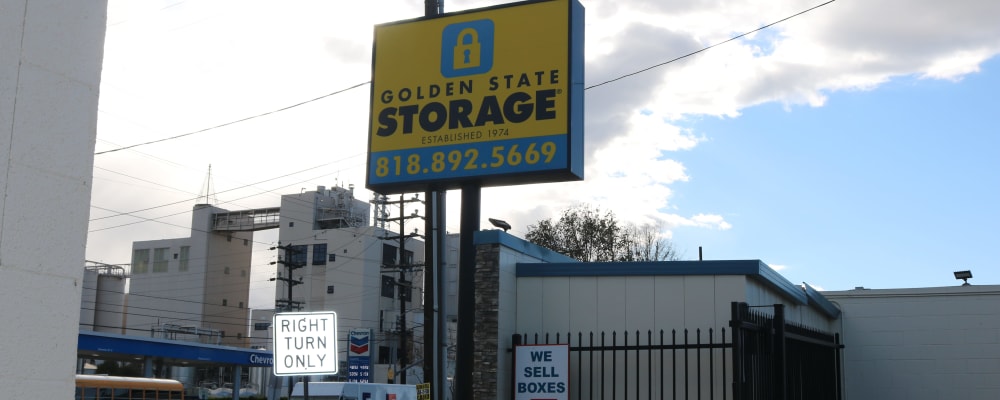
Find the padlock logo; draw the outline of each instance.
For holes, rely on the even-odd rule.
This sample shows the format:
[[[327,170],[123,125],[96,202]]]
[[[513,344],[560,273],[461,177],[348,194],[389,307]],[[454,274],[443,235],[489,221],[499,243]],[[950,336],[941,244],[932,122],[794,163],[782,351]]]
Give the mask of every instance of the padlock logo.
[[[458,36],[457,42],[454,48],[453,61],[453,69],[457,70],[461,69],[478,67],[480,64],[481,51],[479,41],[478,32],[474,29],[470,27],[462,30]]]
[[[478,20],[456,23],[445,26],[442,31],[441,50],[441,72],[444,77],[450,78],[488,73],[492,68],[494,48],[494,24],[491,19]]]

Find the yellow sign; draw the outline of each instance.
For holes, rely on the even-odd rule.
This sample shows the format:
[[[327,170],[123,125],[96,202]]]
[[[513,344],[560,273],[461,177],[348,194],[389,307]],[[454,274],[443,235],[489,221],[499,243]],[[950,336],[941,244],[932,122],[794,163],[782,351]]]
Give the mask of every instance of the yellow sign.
[[[417,400],[431,400],[431,383],[421,383],[416,385],[417,396]]]
[[[582,179],[583,41],[583,8],[576,0],[554,0],[526,2],[375,26],[368,170],[368,188],[384,194],[432,187],[450,188],[468,180],[488,185]]]

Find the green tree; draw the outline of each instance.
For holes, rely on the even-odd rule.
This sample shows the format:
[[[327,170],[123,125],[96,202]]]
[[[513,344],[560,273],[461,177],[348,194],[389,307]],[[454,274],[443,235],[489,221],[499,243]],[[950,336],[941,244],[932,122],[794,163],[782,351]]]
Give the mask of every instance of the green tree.
[[[588,205],[582,204],[564,210],[558,221],[554,222],[549,218],[529,226],[525,238],[531,242],[584,262],[628,261],[653,261],[676,260],[677,256],[672,244],[659,233],[663,230],[663,224],[637,226],[631,223],[621,224],[612,212],[603,212]]]

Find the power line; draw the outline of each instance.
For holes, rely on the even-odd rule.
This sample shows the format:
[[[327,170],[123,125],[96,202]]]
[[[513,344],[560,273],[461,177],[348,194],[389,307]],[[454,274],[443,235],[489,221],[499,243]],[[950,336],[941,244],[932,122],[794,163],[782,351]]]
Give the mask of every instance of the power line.
[[[277,180],[334,164],[356,157],[358,155],[353,155],[327,163],[311,167],[271,178],[229,189],[217,193],[225,193],[241,189],[253,187],[257,185]],[[129,215],[136,212],[140,212],[188,202],[191,201],[196,201],[198,197],[146,208],[129,212],[117,212],[120,214],[90,219],[93,221],[124,215]],[[107,169],[101,168],[102,169],[132,178],[139,179],[128,175]],[[254,194],[233,200],[239,200],[254,196]],[[278,194],[273,191],[265,189],[266,192]],[[231,200],[222,204],[232,203]],[[295,184],[300,184],[307,181],[302,181]]]
[[[100,155],[119,151],[129,149],[140,146],[176,139],[219,128],[272,114],[287,110],[347,91],[370,83],[370,81],[366,81],[341,90],[336,91],[308,100],[278,109],[248,117],[233,121],[210,127],[199,130],[178,135],[166,138],[136,144],[95,153],[95,155]]]
[[[660,67],[697,54],[768,28],[827,5],[837,0],[830,0],[823,3],[752,30],[733,37],[724,41],[713,44],[698,50],[661,63],[639,70],[593,85],[583,88],[587,90],[601,86]],[[136,144],[94,153],[100,155],[180,138],[242,122],[283,111],[348,91],[371,83],[371,81],[366,81],[324,95],[289,106],[237,120],[187,133],[174,136]]]
[[[593,85],[586,87],[585,90],[594,88],[645,72],[674,62],[700,53],[746,36],[751,34],[768,28],[775,25],[829,4],[837,0],[830,0],[826,2],[797,13],[779,20],[760,27],[751,31],[746,32],[721,42],[716,43],[698,50],[675,58],[634,72],[630,73]]]

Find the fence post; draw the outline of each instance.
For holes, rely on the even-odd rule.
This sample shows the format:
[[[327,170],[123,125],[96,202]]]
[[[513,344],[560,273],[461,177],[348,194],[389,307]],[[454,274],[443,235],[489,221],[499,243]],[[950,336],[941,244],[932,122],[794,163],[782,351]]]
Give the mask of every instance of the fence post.
[[[836,378],[836,400],[843,400],[843,387],[842,366],[841,349],[842,347],[840,333],[835,333],[834,337],[835,341],[835,346],[833,349],[835,358]]]
[[[775,400],[785,400],[787,397],[787,378],[785,350],[786,349],[785,336],[785,313],[783,304],[774,304],[774,317],[772,322],[774,334],[774,370]]]
[[[522,344],[522,335],[518,334],[513,334],[511,339],[512,347],[512,351],[510,369],[510,381],[509,385],[511,397],[510,399],[513,400],[516,398],[516,389],[515,385],[516,369],[517,345],[518,346]]]
[[[734,400],[743,400],[744,396],[742,392],[743,367],[742,356],[743,352],[743,347],[740,311],[741,303],[735,302],[731,302],[731,321],[730,321],[732,344],[732,364],[733,368],[732,381],[732,391]]]

